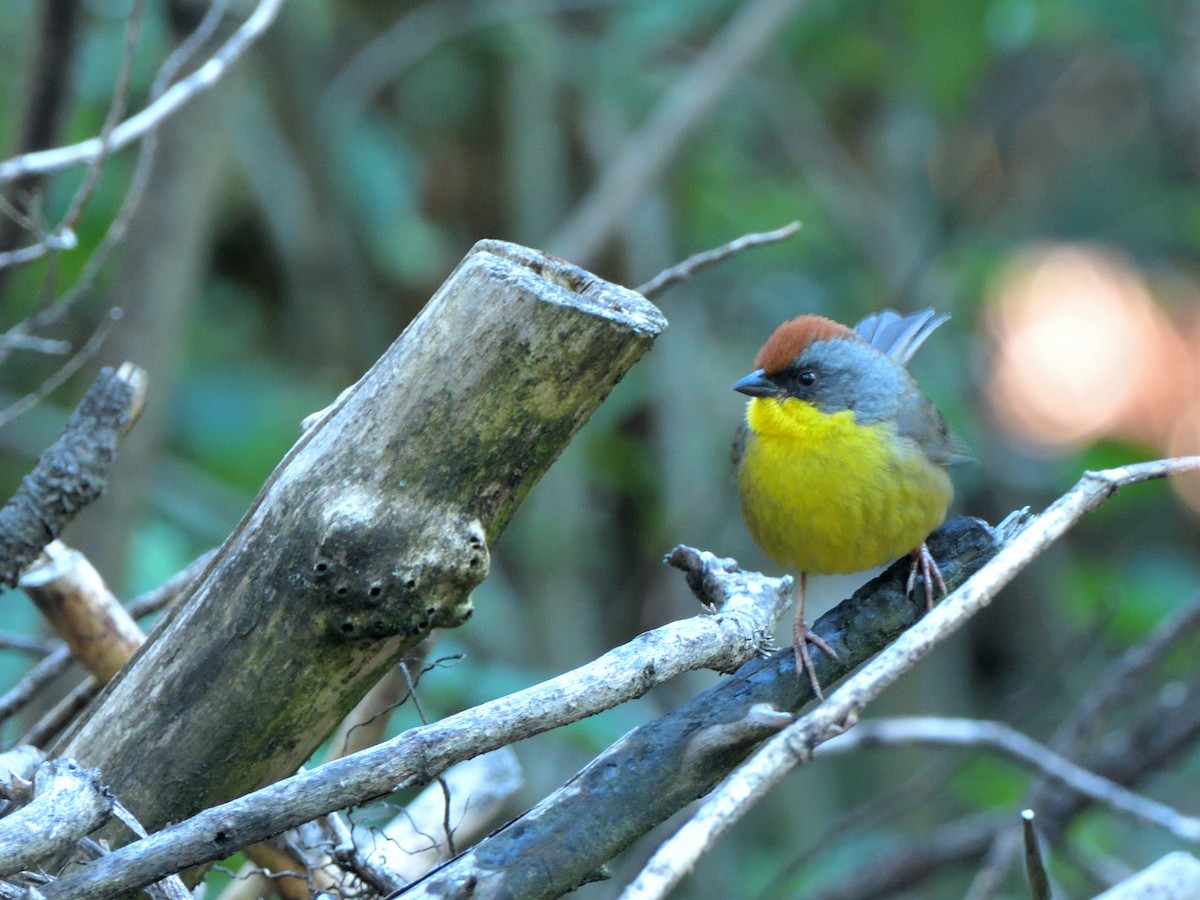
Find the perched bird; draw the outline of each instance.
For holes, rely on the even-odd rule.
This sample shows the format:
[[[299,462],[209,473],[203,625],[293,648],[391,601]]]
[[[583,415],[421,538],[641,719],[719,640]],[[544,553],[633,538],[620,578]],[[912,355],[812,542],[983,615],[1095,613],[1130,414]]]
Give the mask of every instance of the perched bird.
[[[809,631],[803,609],[807,573],[848,573],[870,568],[911,553],[914,560],[907,587],[911,594],[918,569],[923,576],[927,608],[932,608],[934,582],[945,593],[941,575],[923,542],[944,519],[953,491],[945,466],[971,459],[964,444],[950,432],[941,414],[923,394],[904,366],[921,344],[947,317],[927,309],[906,317],[888,309],[865,319],[853,329],[818,315],[803,315],[782,324],[757,354],[754,371],[734,384],[735,390],[751,397],[735,440],[733,456],[743,516],[753,540],[775,561],[800,573],[793,633],[797,675],[805,670],[817,696],[822,696],[807,646],[810,642],[836,657],[827,643]]]

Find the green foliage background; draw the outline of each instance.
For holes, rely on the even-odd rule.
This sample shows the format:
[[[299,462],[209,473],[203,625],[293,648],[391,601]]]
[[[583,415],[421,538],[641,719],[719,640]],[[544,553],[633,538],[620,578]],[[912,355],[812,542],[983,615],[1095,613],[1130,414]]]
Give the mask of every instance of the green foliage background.
[[[537,487],[498,545],[471,624],[439,638],[431,656],[465,655],[422,680],[425,708],[440,716],[578,665],[647,628],[698,611],[681,581],[658,561],[675,543],[689,543],[774,572],[744,532],[728,472],[728,446],[743,403],[730,389],[778,321],[807,311],[850,322],[882,307],[935,307],[954,316],[913,363],[919,381],[976,450],[980,465],[957,472],[958,510],[996,521],[1016,507],[1042,508],[1088,468],[1152,455],[1154,448],[1105,442],[1064,454],[1037,453],[1000,429],[983,391],[989,348],[984,312],[1000,272],[1023,248],[1046,241],[1081,241],[1114,248],[1148,273],[1170,315],[1195,316],[1200,228],[1200,8],[1194,3],[1093,0],[824,0],[802,4],[689,138],[594,259],[572,260],[631,287],[690,253],[799,218],[804,228],[789,242],[740,254],[661,297],[671,327]],[[328,403],[392,342],[475,239],[497,237],[552,250],[572,210],[670,87],[723,29],[739,5],[723,2],[385,3],[374,0],[291,0],[272,30],[229,77],[164,132],[157,169],[128,239],[57,334],[79,344],[113,305],[126,311],[100,355],[107,364],[129,358],[150,370],[151,404],[124,451],[110,494],[64,536],[91,556],[123,598],[155,585],[226,535],[297,434],[300,418]],[[1126,492],[1055,548],[984,615],[897,686],[871,714],[942,714],[1004,719],[1044,739],[1108,663],[1197,591],[1197,520],[1164,484]],[[916,750],[871,752],[807,766],[733,830],[676,895],[691,898],[868,895],[834,889],[972,811],[1018,812],[1029,774],[986,755]],[[528,806],[630,727],[666,710],[718,676],[699,673],[629,706],[523,745]],[[3,328],[73,283],[124,199],[135,157],[128,149],[108,161],[73,252],[2,274]],[[85,2],[61,142],[96,134],[111,98],[129,0]],[[1053,870],[1071,896],[1097,891],[1108,862],[1140,867],[1176,846],[1170,839],[1097,811],[1075,820]],[[8,0],[0,39],[0,141],[14,147],[42,5]],[[94,373],[95,367],[0,432],[0,477],[10,493]],[[204,9],[200,2],[148,3],[130,103],[139,106],[159,63]],[[10,400],[37,386],[59,360],[20,354],[0,370]],[[978,862],[965,861],[912,884],[913,896],[961,897]],[[1195,756],[1140,786],[1159,798],[1195,798]],[[44,210],[52,222],[83,176],[72,170],[49,180]],[[818,610],[855,586],[852,580],[816,580],[812,603]],[[8,629],[37,629],[23,597],[4,597]],[[1185,658],[1165,664],[1161,684],[1195,679]],[[649,842],[617,862],[619,885],[651,850]],[[6,686],[28,663],[5,653]],[[613,896],[615,887],[601,883],[580,896]],[[391,42],[371,56],[362,51],[386,32]],[[407,707],[395,716],[395,730],[414,721]],[[1025,891],[1015,871],[1005,889]]]

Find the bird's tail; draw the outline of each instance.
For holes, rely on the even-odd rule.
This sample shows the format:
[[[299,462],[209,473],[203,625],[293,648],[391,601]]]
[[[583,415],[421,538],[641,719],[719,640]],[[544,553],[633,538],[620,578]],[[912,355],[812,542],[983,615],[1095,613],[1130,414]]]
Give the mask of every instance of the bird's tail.
[[[950,318],[947,314],[936,315],[933,309],[927,309],[905,316],[889,309],[869,316],[858,323],[854,329],[857,334],[878,350],[906,364],[921,345],[934,330]]]

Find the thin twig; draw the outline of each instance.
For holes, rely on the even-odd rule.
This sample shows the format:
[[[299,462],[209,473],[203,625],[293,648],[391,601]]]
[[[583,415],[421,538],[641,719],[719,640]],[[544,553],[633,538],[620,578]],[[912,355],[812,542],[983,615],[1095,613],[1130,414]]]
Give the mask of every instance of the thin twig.
[[[74,688],[37,721],[21,738],[18,743],[41,747],[47,747],[99,693],[103,685],[93,677],[89,676]]]
[[[643,695],[655,684],[696,668],[728,669],[734,655],[745,662],[761,650],[760,636],[774,627],[791,597],[790,582],[748,575],[746,590],[717,615],[702,615],[655,629],[577,669],[515,694],[406,732],[382,744],[299,774],[171,825],[84,868],[67,874],[47,890],[47,896],[79,898],[103,897],[131,889],[188,866],[223,857],[233,850],[339,809],[360,804],[408,786],[426,783],[451,765]],[[212,840],[214,826],[229,838],[228,846],[216,846]]]
[[[215,85],[274,21],[285,0],[260,0],[250,16],[204,64],[171,87],[158,100],[113,128],[108,145],[114,153],[151,131],[201,93]],[[90,163],[104,152],[104,142],[97,136],[73,145],[20,155],[0,163],[0,183],[5,183],[28,175],[54,172],[76,165]]]
[[[74,374],[97,353],[113,327],[122,317],[122,309],[113,307],[94,331],[86,343],[57,370],[32,391],[0,411],[0,428],[33,407]]]
[[[1143,677],[1161,660],[1176,642],[1200,628],[1200,595],[1193,598],[1156,627],[1149,637],[1125,651],[1107,667],[1102,676],[1065,720],[1057,727],[1049,746],[1060,754],[1070,754],[1099,723],[1106,720],[1108,711],[1123,699],[1137,690]]]
[[[934,648],[986,605],[1013,577],[1087,513],[1097,507],[1122,486],[1200,469],[1200,456],[1154,461],[1085,474],[1078,484],[1015,535],[983,568],[847,681],[821,705],[769,740],[704,802],[694,816],[660,847],[635,881],[621,895],[622,900],[644,900],[661,897],[674,887],[723,833],[798,764],[809,761],[814,747],[854,726],[862,709]]]
[[[1139,795],[1112,781],[1079,766],[1017,730],[1001,722],[934,717],[911,717],[867,721],[823,745],[817,755],[847,752],[865,747],[922,744],[964,747],[981,747],[996,750],[1118,813],[1166,830],[1179,839],[1195,843],[1200,841],[1200,818],[1186,815],[1166,805]]]
[[[70,649],[64,645],[43,659],[36,665],[11,689],[0,697],[0,723],[17,713],[35,699],[38,694],[44,689],[70,665],[74,658]]]
[[[1098,723],[1108,721],[1108,713],[1125,697],[1137,691],[1145,677],[1178,640],[1200,627],[1200,597],[1194,599],[1157,627],[1148,638],[1125,651],[1106,667],[1102,675],[1054,732],[1048,746],[1059,755],[1079,759],[1084,743]],[[965,896],[969,900],[985,900],[996,895],[1019,847],[1019,841],[1011,831],[1000,830],[983,858],[983,862]],[[1025,803],[1040,807],[1050,788],[1043,781],[1032,785],[1026,792]],[[1056,823],[1051,822],[1052,830],[1057,830]]]
[[[173,874],[152,885],[147,886],[146,890],[153,900],[191,900],[192,896],[178,874]],[[125,807],[119,800],[114,800],[112,809],[114,818],[121,822],[124,826],[138,838],[144,838],[148,836],[148,832],[132,812]]]
[[[1044,866],[1037,833],[1034,823],[1035,815],[1033,809],[1025,809],[1021,814],[1025,854],[1026,870],[1034,900],[1051,900],[1052,896],[1048,877]]]
[[[32,335],[14,333],[10,332],[0,336],[0,352],[7,353],[13,351],[25,351],[41,353],[47,355],[64,355],[70,351],[71,347],[70,343],[64,340],[50,339]]]
[[[124,113],[146,0],[134,0],[125,31],[122,53],[112,99],[104,120],[99,138],[101,150],[91,161],[84,178],[72,197],[58,225],[48,233],[42,234],[34,244],[14,250],[0,253],[0,268],[30,262],[52,251],[75,249],[77,242],[75,227],[98,183],[104,163],[109,154],[112,130],[116,127]]]
[[[449,856],[452,857],[457,855],[450,816],[452,804],[452,799],[449,786],[444,775],[439,774],[436,779],[440,786],[444,801],[442,824]],[[407,689],[422,724],[428,725],[429,721],[426,715],[411,674],[407,666],[399,665]]]
[[[202,554],[177,573],[169,578],[159,586],[139,596],[127,604],[127,610],[132,617],[137,619],[158,611],[170,604],[188,589],[203,573],[218,551],[214,548]]]
[[[647,187],[658,178],[686,139],[701,123],[734,82],[778,33],[783,24],[805,6],[805,0],[757,0],[737,6],[722,30],[667,91],[609,165],[596,179],[592,188],[571,213],[548,248],[550,252],[585,266],[597,255],[624,217],[645,193]]]
[[[713,249],[692,255],[681,262],[664,270],[650,280],[634,289],[639,293],[649,298],[661,292],[675,283],[689,279],[701,268],[721,261],[746,249],[770,244],[785,240],[795,234],[801,227],[800,221],[794,221],[788,225],[772,231],[757,233],[750,233]]]
[[[14,651],[40,657],[47,656],[64,646],[62,642],[54,639],[42,639],[14,633],[0,633],[0,649]]]
[[[133,173],[121,206],[104,236],[89,257],[76,281],[57,301],[37,314],[30,326],[33,330],[40,330],[62,319],[87,295],[112,251],[124,238],[129,226],[143,199],[157,155],[158,141],[157,131],[151,129],[142,139]],[[148,100],[152,103],[160,98],[181,70],[216,31],[228,5],[228,0],[215,0],[206,12],[199,25],[163,62],[150,88]]]
[[[111,135],[124,115],[145,5],[145,0],[134,0],[125,31],[122,55],[112,98],[99,135],[100,151],[90,163],[82,183],[72,198],[56,232],[64,234],[74,229],[99,180],[103,166],[111,151]]]
[[[321,119],[335,118],[342,123],[357,117],[387,85],[400,79],[405,72],[449,42],[475,32],[521,20],[596,9],[622,4],[628,0],[521,0],[517,2],[498,3],[476,0],[476,2],[430,2],[414,6],[354,54],[328,82],[318,102]]]

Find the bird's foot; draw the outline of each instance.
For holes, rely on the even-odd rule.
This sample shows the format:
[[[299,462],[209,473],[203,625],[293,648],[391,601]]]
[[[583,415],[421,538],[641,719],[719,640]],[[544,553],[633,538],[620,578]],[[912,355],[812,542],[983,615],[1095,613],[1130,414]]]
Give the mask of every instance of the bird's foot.
[[[936,563],[924,542],[918,548],[912,551],[912,564],[906,586],[906,596],[911,596],[915,585],[916,577],[919,571],[922,577],[926,602],[926,612],[931,611],[933,607],[935,584],[942,597],[946,595],[947,591],[944,580]]]
[[[797,677],[801,677],[801,672],[806,673],[814,693],[818,699],[823,701],[824,697],[808,647],[810,643],[816,646],[834,659],[839,659],[838,655],[826,641],[810,629],[802,617],[798,616],[795,620],[793,627],[793,645]]]

